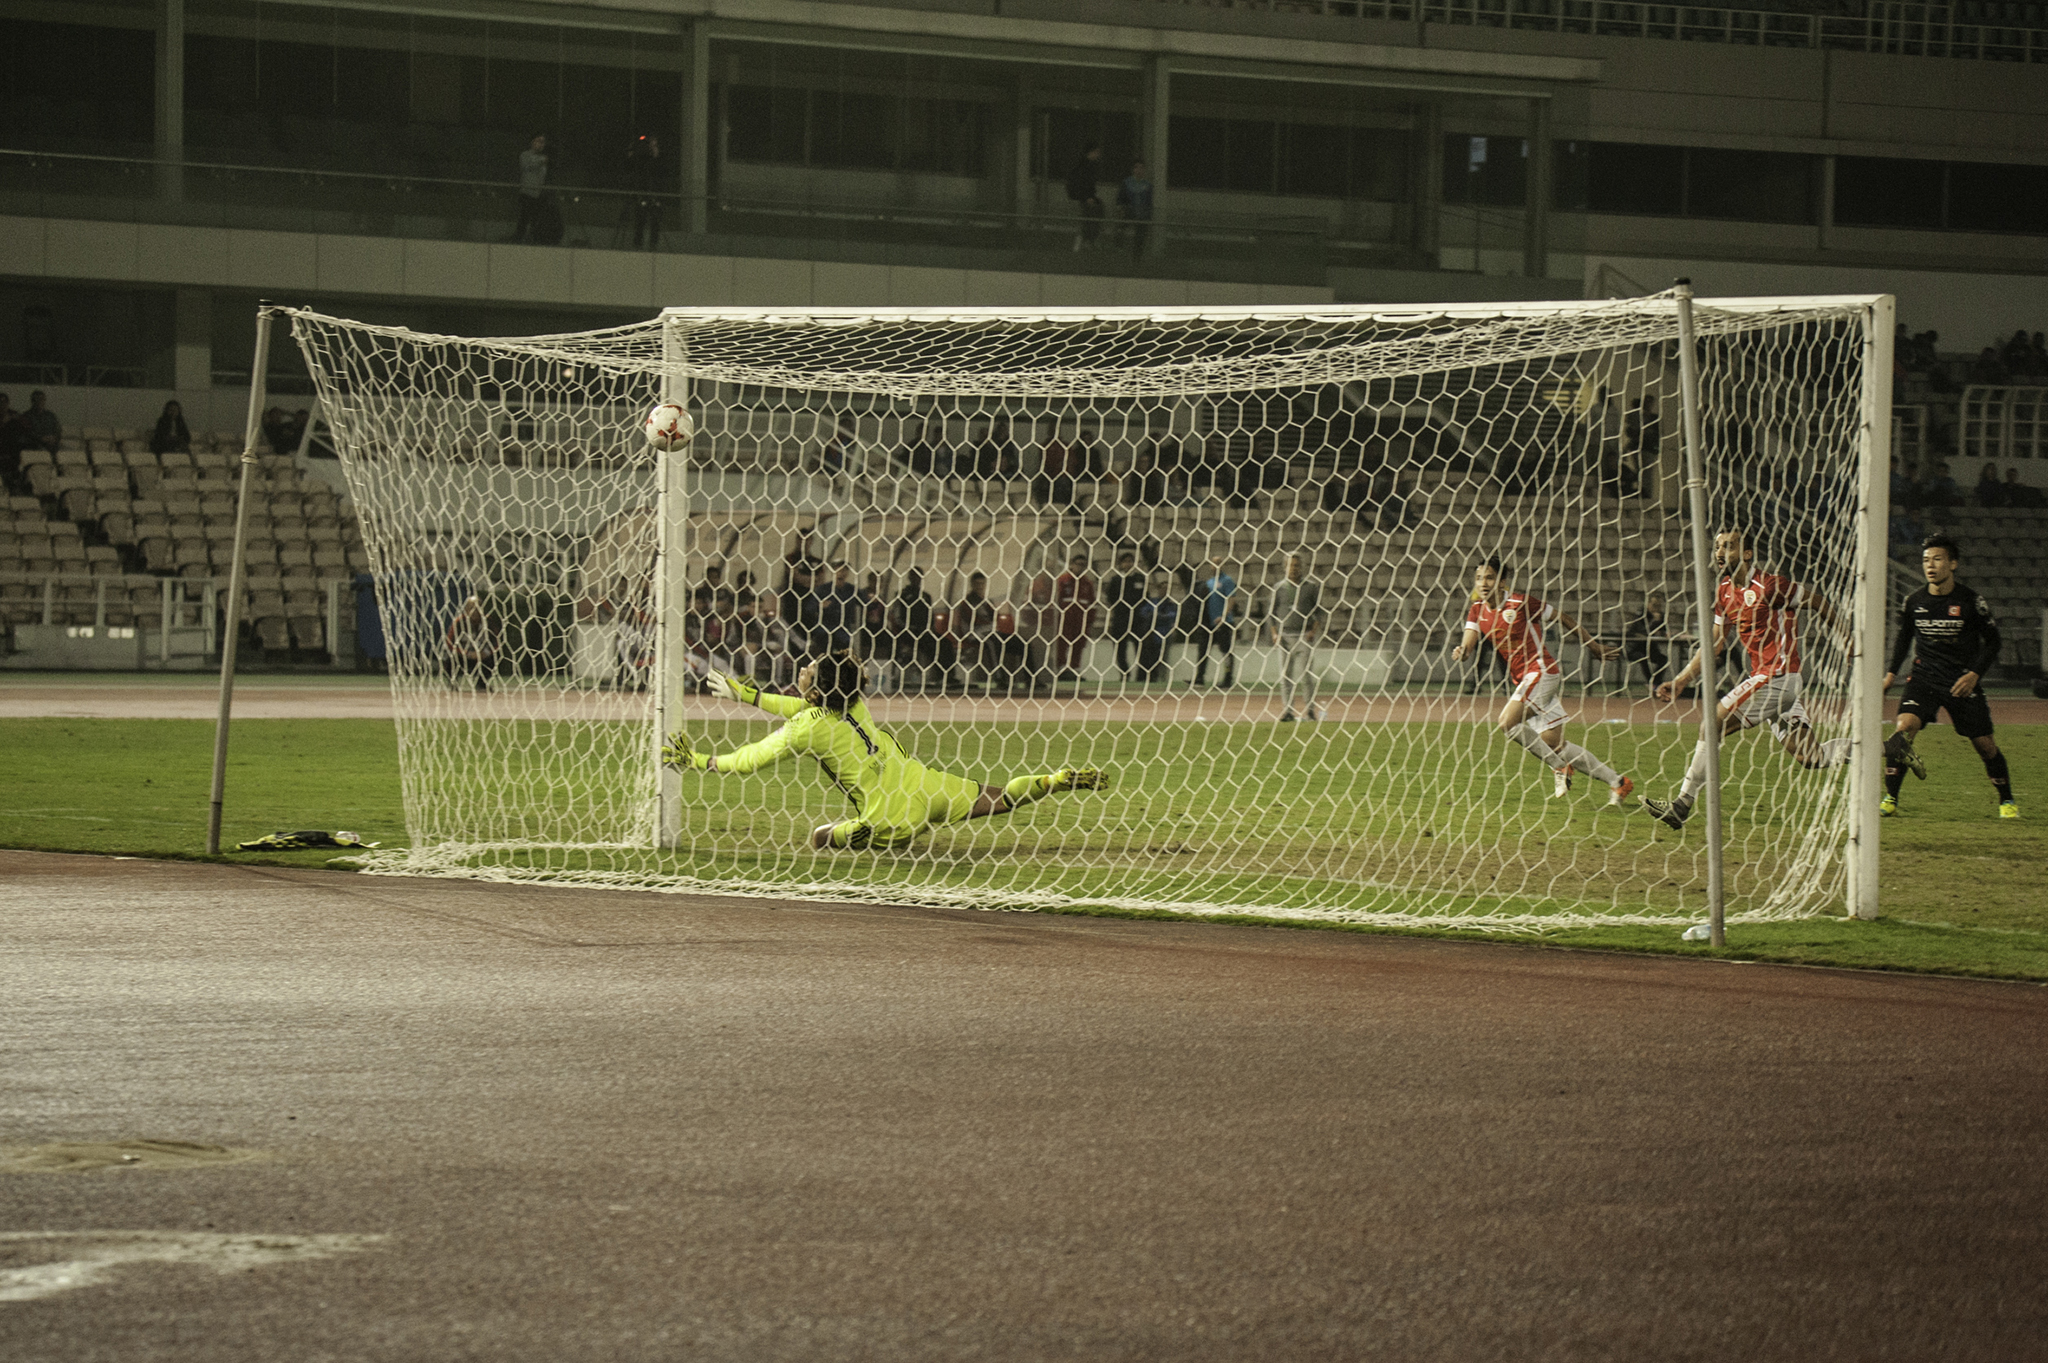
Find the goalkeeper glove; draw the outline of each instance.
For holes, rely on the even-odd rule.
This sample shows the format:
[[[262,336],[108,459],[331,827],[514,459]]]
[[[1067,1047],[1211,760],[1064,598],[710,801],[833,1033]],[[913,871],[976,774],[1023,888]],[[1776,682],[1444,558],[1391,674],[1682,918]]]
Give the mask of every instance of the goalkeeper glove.
[[[756,684],[712,670],[706,673],[706,687],[712,695],[750,705],[757,704],[761,691]]]
[[[687,735],[680,731],[668,735],[661,752],[661,759],[664,767],[680,770],[685,768],[701,771],[707,770],[710,762],[710,755],[696,751]]]

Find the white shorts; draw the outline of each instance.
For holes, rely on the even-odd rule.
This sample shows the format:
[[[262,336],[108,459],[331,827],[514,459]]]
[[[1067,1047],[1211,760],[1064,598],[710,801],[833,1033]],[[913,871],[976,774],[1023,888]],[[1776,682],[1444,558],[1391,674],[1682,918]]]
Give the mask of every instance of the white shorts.
[[[1729,712],[1729,724],[1732,729],[1745,729],[1769,722],[1775,737],[1782,741],[1793,727],[1810,727],[1809,717],[1800,700],[1801,678],[1799,674],[1784,674],[1776,676],[1757,674],[1747,678],[1724,695],[1721,703]]]
[[[1522,701],[1527,707],[1523,722],[1539,734],[1567,722],[1568,716],[1561,702],[1562,674],[1531,671],[1521,678],[1512,693],[1512,699]]]

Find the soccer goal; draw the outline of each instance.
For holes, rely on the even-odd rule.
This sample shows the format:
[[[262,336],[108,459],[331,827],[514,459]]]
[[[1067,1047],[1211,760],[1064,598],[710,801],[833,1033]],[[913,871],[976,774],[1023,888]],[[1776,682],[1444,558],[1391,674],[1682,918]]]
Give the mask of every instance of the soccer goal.
[[[491,339],[436,336],[282,309],[312,371],[362,523],[397,707],[408,847],[366,859],[376,872],[980,907],[1081,907],[1500,928],[1693,921],[1707,911],[1709,828],[1646,817],[1639,801],[1680,792],[1700,738],[1701,702],[1651,697],[1696,658],[1701,628],[1693,546],[1741,531],[1740,585],[1757,573],[1797,585],[1778,644],[1738,643],[1718,663],[1723,682],[1796,659],[1798,713],[1779,708],[1718,748],[1722,886],[1731,922],[1874,909],[1874,782],[1889,427],[1889,298],[1685,300],[1669,295],[1606,302],[1378,307],[1163,309],[673,309],[643,325],[585,334]],[[849,816],[848,798],[805,758],[722,780],[659,762],[666,734],[721,752],[768,734],[775,717],[704,692],[709,671],[788,691],[806,659],[849,651],[861,659],[875,719],[926,767],[987,783],[1070,765],[1102,768],[1111,784],[993,818],[946,823],[889,850],[814,851],[811,829]],[[1706,519],[1697,542],[1684,455],[1695,430]],[[1691,385],[1679,342],[1682,304],[1697,335]]]

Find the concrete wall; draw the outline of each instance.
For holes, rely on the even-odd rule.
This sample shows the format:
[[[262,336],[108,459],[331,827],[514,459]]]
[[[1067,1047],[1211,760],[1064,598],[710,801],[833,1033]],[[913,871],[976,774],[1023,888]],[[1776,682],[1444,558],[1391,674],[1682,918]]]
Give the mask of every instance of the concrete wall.
[[[18,277],[254,289],[280,301],[308,294],[581,305],[655,310],[674,305],[777,305],[1044,306],[1310,303],[1331,301],[1329,287],[1008,272],[251,231],[232,229],[0,216],[0,270]]]

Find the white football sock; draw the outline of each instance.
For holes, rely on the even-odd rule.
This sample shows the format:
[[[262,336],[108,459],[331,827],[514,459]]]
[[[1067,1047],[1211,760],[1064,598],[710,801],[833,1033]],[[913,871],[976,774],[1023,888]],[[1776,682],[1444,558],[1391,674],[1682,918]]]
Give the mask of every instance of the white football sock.
[[[1620,784],[1620,775],[1613,769],[1580,745],[1565,741],[1557,749],[1566,762],[1611,787]]]

